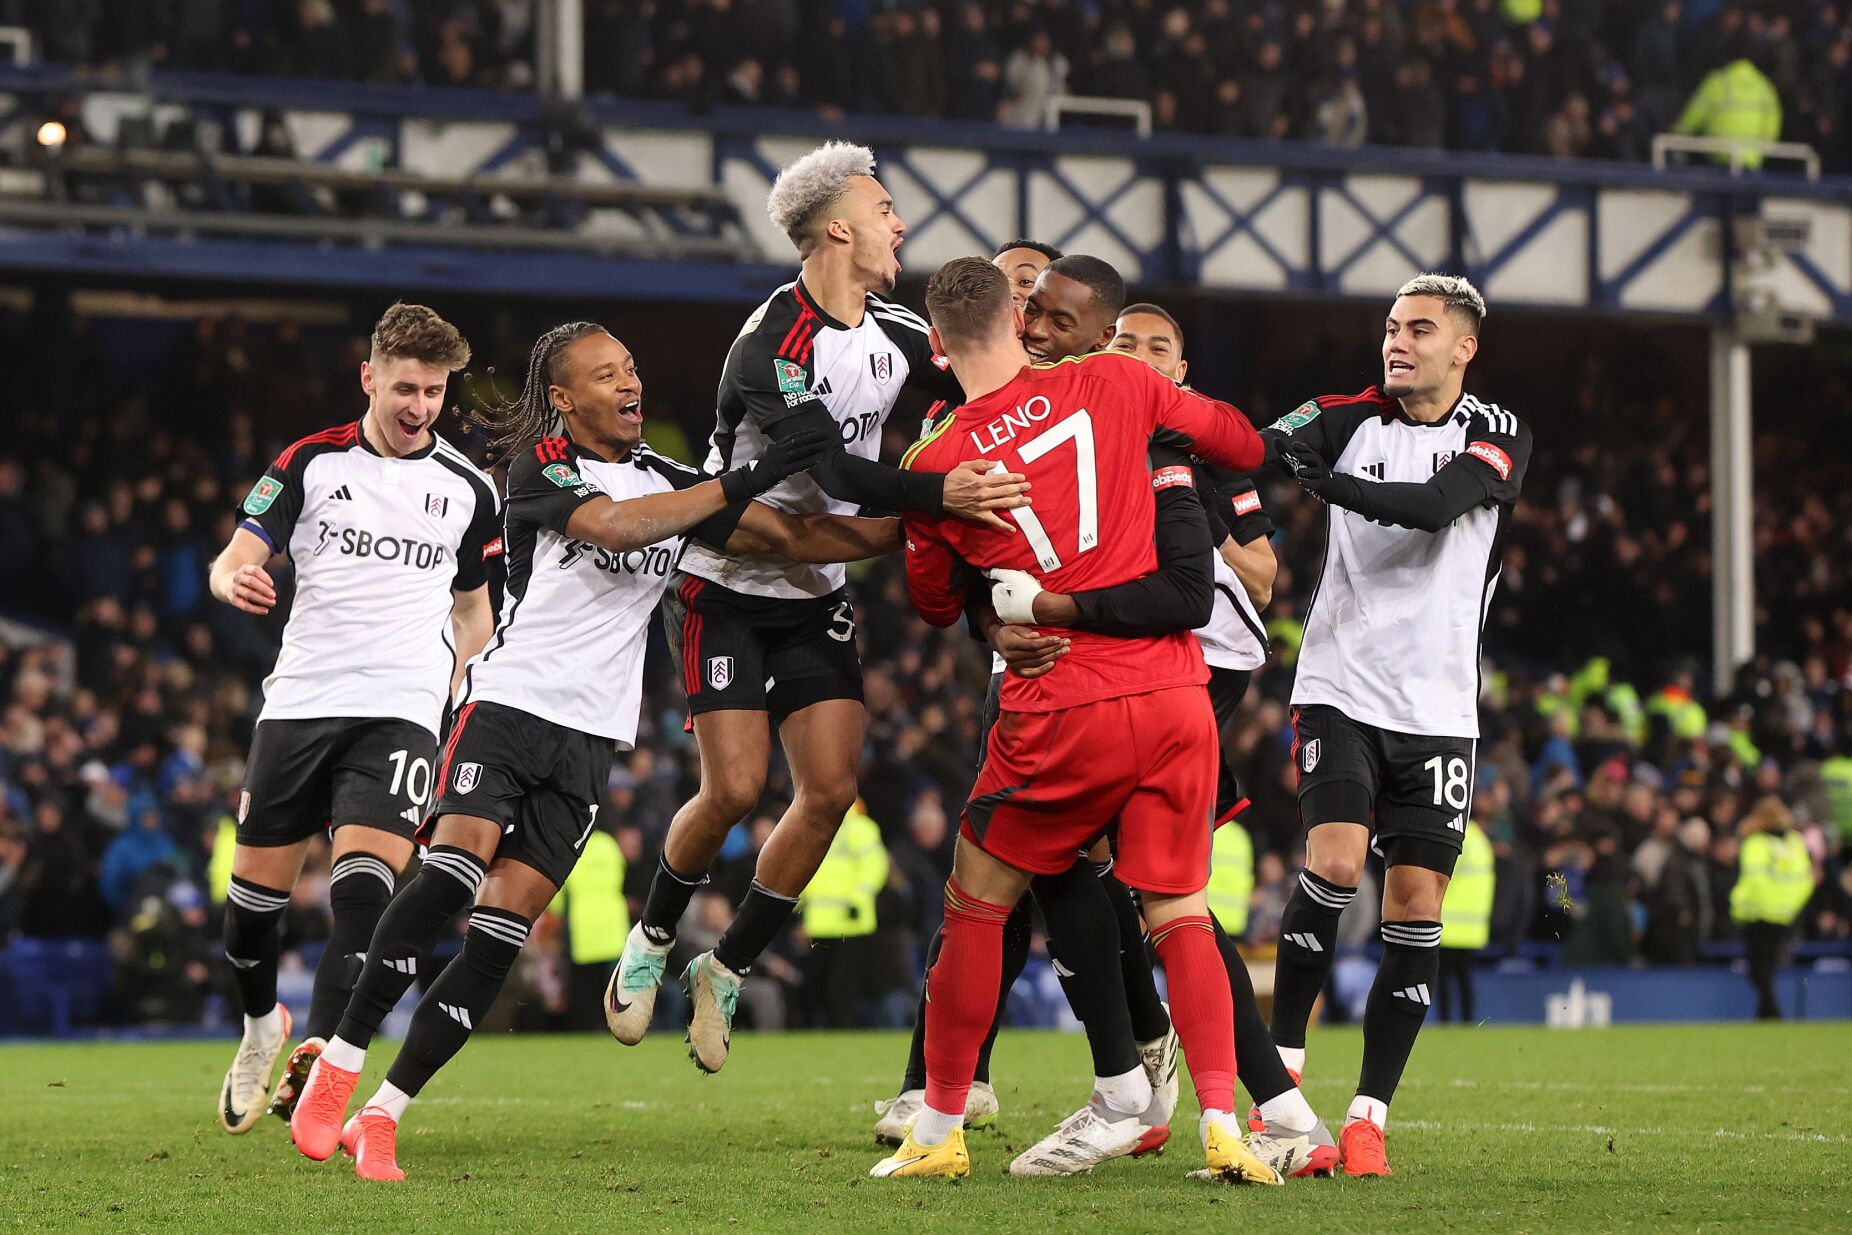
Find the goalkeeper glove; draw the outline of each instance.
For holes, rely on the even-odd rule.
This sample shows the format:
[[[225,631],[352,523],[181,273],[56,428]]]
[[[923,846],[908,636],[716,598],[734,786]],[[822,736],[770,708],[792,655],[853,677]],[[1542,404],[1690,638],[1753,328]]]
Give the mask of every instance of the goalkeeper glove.
[[[1001,620],[1008,624],[1033,624],[1035,620],[1033,613],[1033,601],[1044,590],[1036,579],[1026,571],[998,568],[989,572],[992,583],[992,606]]]

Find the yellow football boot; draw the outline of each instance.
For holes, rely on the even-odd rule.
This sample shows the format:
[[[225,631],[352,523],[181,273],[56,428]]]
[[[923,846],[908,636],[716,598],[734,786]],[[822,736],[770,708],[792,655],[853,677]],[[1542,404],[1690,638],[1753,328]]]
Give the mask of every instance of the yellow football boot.
[[[872,1177],[941,1177],[955,1179],[969,1175],[970,1163],[962,1127],[954,1127],[945,1141],[936,1146],[922,1147],[914,1142],[910,1127],[897,1152],[873,1166],[870,1173]]]

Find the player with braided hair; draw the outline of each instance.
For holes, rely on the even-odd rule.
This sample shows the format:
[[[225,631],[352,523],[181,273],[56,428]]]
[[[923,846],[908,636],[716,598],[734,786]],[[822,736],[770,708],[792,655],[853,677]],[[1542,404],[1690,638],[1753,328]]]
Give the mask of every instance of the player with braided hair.
[[[363,1179],[399,1179],[395,1131],[407,1105],[434,1073],[459,1050],[499,993],[531,926],[564,883],[600,816],[613,757],[636,739],[649,620],[687,541],[816,562],[850,561],[898,549],[897,520],[782,513],[752,499],[812,465],[836,441],[826,432],[793,432],[734,469],[712,477],[657,454],[642,442],[642,380],[632,352],[599,325],[576,321],[548,331],[535,345],[520,399],[477,414],[514,451],[507,479],[508,604],[489,646],[469,663],[437,779],[439,793],[423,868],[391,904],[368,948],[365,968],[334,1036],[313,1069],[290,1126],[298,1149],[319,1161],[345,1143]],[[343,1123],[372,1036],[427,962],[446,921],[473,904],[463,952],[426,991],[385,1082],[353,1121]]]

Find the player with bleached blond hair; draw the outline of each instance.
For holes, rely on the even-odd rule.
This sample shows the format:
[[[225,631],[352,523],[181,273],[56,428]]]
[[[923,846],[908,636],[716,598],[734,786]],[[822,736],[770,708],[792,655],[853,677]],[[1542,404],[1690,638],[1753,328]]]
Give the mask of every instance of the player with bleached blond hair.
[[[726,1062],[741,982],[792,914],[798,897],[816,871],[857,792],[856,772],[866,723],[853,608],[842,567],[696,545],[684,557],[666,604],[667,630],[680,661],[703,773],[699,790],[672,822],[640,921],[631,932],[607,992],[606,1021],[619,1041],[633,1045],[646,1034],[678,922],[730,829],[755,807],[765,786],[774,726],[791,770],[794,797],[761,853],[748,894],[714,949],[697,957],[683,974],[692,1002],[690,1053],[701,1070],[715,1072]],[[743,465],[794,433],[823,430],[841,447],[762,497],[787,513],[849,513],[864,505],[895,511],[946,512],[1003,526],[995,511],[1028,504],[1023,479],[976,459],[943,476],[906,472],[878,461],[885,423],[903,386],[960,400],[959,385],[929,345],[927,324],[886,295],[895,285],[906,228],[866,146],[831,141],[781,171],[768,193],[767,214],[797,250],[802,270],[751,314],[725,359],[706,470],[718,473]]]

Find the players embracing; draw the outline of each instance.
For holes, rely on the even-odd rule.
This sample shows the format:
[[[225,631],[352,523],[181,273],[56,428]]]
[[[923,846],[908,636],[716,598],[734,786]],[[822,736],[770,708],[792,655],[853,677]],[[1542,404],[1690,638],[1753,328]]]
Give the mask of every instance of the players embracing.
[[[796,562],[789,554],[695,545],[683,561],[664,615],[671,643],[679,656],[702,770],[700,788],[671,824],[640,920],[628,938],[606,998],[607,1023],[618,1041],[634,1045],[646,1034],[678,923],[728,834],[756,806],[766,782],[774,728],[790,767],[794,795],[758,858],[750,889],[714,948],[692,960],[683,977],[691,1000],[690,1055],[702,1071],[717,1072],[726,1062],[741,982],[789,919],[857,794],[856,776],[866,725],[853,607],[841,566]],[[721,377],[708,471],[739,466],[798,433],[824,432],[834,446],[806,472],[764,494],[772,508],[795,513],[845,513],[863,505],[891,511],[943,512],[1004,527],[993,510],[1028,505],[1021,475],[991,472],[990,460],[973,459],[938,475],[904,471],[877,461],[884,425],[905,385],[955,400],[959,384],[929,347],[925,321],[885,296],[895,285],[906,228],[865,147],[832,141],[783,169],[768,195],[767,210],[800,255],[801,271],[753,312],[729,350]]]
[[[990,1027],[1000,968],[1003,924],[1033,875],[1061,872],[1118,817],[1120,877],[1143,893],[1156,947],[1175,980],[1172,1014],[1197,1088],[1208,1170],[1225,1178],[1278,1184],[1281,1176],[1249,1151],[1231,1112],[1235,1077],[1232,1007],[1204,898],[1215,775],[1215,733],[1201,652],[1187,632],[1130,641],[1075,631],[1059,671],[1036,679],[1006,674],[1001,713],[962,824],[946,905],[943,951],[928,975],[926,1104],[896,1152],[873,1168],[876,1176],[960,1176],[970,1171],[961,1125],[979,1048]],[[992,453],[1032,475],[1045,496],[1036,508],[1011,512],[1019,534],[929,517],[908,518],[908,588],[921,615],[942,626],[962,617],[968,595],[961,565],[1026,570],[1064,592],[1111,585],[1149,573],[1155,564],[1149,438],[1161,426],[1181,435],[1198,453],[1245,470],[1262,461],[1253,430],[1236,410],[1182,390],[1134,358],[1109,353],[1032,367],[1007,281],[992,263],[973,257],[946,264],[927,289],[935,343],[949,358],[968,398],[907,454],[910,468],[941,470]]]
[[[811,561],[845,561],[890,551],[899,543],[895,521],[784,513],[752,500],[823,458],[833,439],[812,429],[793,433],[716,477],[659,456],[642,442],[643,386],[636,359],[598,324],[573,321],[548,332],[534,345],[522,399],[490,417],[511,454],[507,500],[508,601],[491,643],[469,664],[438,776],[439,792],[423,866],[392,902],[366,950],[366,964],[333,1037],[314,1065],[291,1120],[292,1139],[304,1155],[322,1161],[344,1146],[364,1179],[398,1180],[397,1125],[427,1080],[461,1049],[494,1002],[536,920],[566,881],[598,820],[613,759],[634,740],[640,714],[643,661],[652,614],[687,541]],[[446,924],[466,907],[471,913],[462,952],[426,990],[384,1083],[351,1121],[346,1116],[372,1039],[387,1014],[424,969]]]

